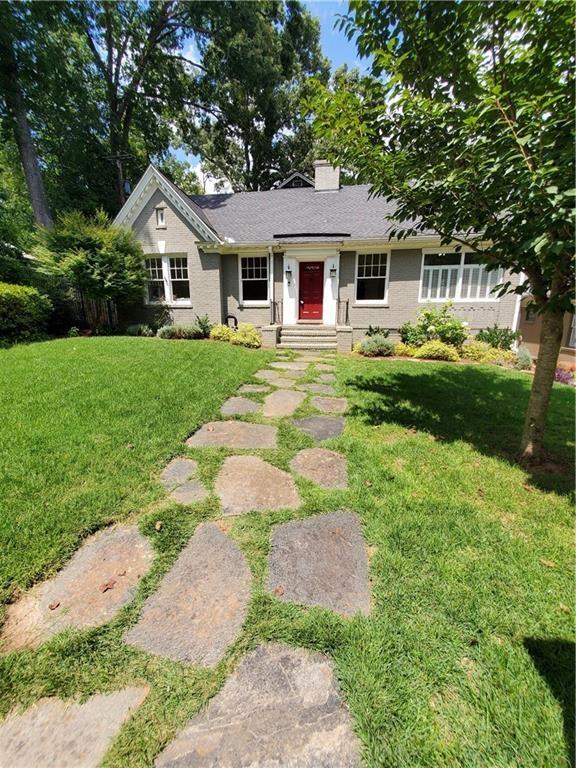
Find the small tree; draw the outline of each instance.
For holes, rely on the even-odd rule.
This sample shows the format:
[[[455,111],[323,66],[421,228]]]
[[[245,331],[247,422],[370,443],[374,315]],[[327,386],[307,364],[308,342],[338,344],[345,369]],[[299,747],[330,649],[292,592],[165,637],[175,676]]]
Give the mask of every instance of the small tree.
[[[145,278],[142,247],[131,231],[112,226],[106,214],[101,211],[91,218],[79,212],[66,213],[59,218],[55,228],[41,232],[42,245],[36,250],[36,255],[55,264],[84,297],[106,301],[131,301],[142,295]]]
[[[371,183],[373,194],[392,196],[398,203],[395,219],[414,223],[389,235],[402,238],[433,228],[445,244],[454,241],[479,253],[489,268],[500,268],[522,276],[516,288],[509,281],[497,288],[501,292],[531,293],[542,317],[540,349],[520,447],[521,458],[531,461],[541,460],[545,420],[561,342],[564,312],[574,312],[574,135],[573,4],[540,0],[529,2],[371,2],[351,0],[349,14],[340,21],[350,38],[356,37],[359,53],[373,58],[372,76],[331,91],[319,85],[313,106],[317,133],[332,146],[331,158],[356,171],[360,181]]]

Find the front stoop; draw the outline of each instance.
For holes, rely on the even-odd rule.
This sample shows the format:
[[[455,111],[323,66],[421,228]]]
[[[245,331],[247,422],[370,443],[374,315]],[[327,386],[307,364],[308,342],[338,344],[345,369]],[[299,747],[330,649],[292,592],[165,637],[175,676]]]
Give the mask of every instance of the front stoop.
[[[295,326],[282,326],[280,330],[278,347],[286,349],[306,349],[333,350],[337,349],[337,339],[336,328],[319,324],[299,324]]]

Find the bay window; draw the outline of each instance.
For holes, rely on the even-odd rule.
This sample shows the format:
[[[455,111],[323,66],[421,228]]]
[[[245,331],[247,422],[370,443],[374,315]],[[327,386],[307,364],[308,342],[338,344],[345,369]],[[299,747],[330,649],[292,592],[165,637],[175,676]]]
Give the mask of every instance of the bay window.
[[[451,299],[457,301],[476,301],[497,300],[497,296],[492,293],[495,286],[502,282],[503,274],[502,268],[488,271],[477,255],[466,251],[458,253],[450,251],[438,251],[430,252],[424,251],[421,280],[420,301],[446,301]]]
[[[269,283],[268,256],[242,256],[240,259],[240,304],[267,304],[269,300]]]
[[[189,277],[188,260],[186,256],[171,256],[163,255],[146,258],[145,265],[148,276],[146,296],[147,302],[152,304],[160,303],[191,305],[191,293]]]
[[[361,253],[357,254],[356,266],[356,282],[355,297],[356,303],[365,303],[369,304],[378,303],[385,303],[387,296],[388,270],[388,253],[385,252],[381,253]]]

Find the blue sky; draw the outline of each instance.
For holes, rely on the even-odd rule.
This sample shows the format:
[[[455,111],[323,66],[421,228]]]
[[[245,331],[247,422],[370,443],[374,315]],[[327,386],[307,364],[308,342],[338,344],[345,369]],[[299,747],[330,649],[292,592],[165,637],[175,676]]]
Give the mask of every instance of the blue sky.
[[[351,68],[356,66],[362,69],[366,62],[361,62],[356,49],[355,43],[347,40],[346,36],[340,31],[334,29],[334,24],[337,20],[338,14],[345,15],[348,9],[348,0],[302,0],[305,7],[320,20],[321,28],[321,45],[324,53],[332,62],[332,69],[335,69],[343,64],[347,64]]]

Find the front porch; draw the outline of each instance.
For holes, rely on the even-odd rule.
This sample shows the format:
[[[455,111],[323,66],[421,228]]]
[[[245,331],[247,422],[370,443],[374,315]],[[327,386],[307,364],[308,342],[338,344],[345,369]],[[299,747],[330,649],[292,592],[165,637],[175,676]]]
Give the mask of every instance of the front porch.
[[[329,326],[321,323],[301,322],[295,325],[271,324],[262,328],[263,347],[268,348],[303,350],[332,350],[344,353],[352,350],[352,327],[348,325],[335,325]]]

